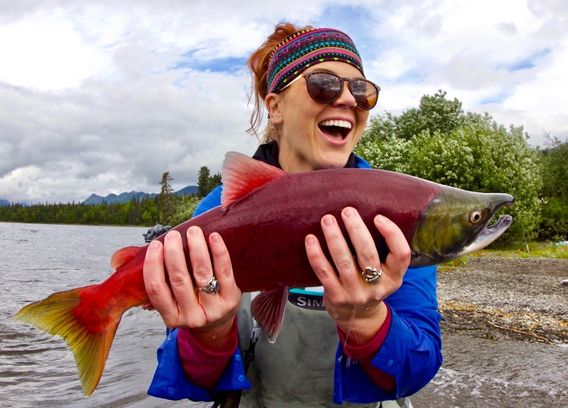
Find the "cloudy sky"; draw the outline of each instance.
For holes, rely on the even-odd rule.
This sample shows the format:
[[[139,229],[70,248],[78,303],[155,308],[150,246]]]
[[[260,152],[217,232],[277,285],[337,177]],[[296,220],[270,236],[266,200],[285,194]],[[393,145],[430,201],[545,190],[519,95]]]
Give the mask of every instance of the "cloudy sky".
[[[373,114],[398,113],[418,105],[421,96],[442,89],[463,102],[465,111],[488,112],[501,124],[524,125],[532,145],[543,145],[545,133],[564,140],[568,137],[568,20],[568,2],[562,0],[388,1],[267,0],[253,1],[216,0],[212,1],[20,1],[0,0],[0,198],[12,201],[47,202],[84,201],[92,192],[101,195],[126,191],[158,191],[162,172],[171,171],[176,189],[196,182],[198,169],[204,165],[218,172],[225,152],[234,149],[251,155],[258,141],[246,132],[251,108],[248,104],[250,81],[244,65],[249,54],[271,33],[276,22],[291,21],[300,25],[329,26],[345,30],[354,38],[363,57],[367,77],[382,85],[381,99]]]

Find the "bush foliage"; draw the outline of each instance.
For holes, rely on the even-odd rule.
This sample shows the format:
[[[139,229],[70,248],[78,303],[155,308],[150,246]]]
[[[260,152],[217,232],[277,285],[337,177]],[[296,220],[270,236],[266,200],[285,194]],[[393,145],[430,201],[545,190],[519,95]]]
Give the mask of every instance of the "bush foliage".
[[[356,151],[375,167],[402,172],[444,184],[468,190],[486,192],[505,192],[513,195],[515,199],[514,207],[504,210],[514,216],[514,223],[500,242],[528,241],[537,237],[541,220],[541,208],[543,201],[541,195],[542,181],[539,152],[529,146],[522,127],[505,127],[496,123],[491,116],[463,112],[459,100],[446,100],[446,94],[440,90],[435,96],[423,96],[419,108],[408,110],[398,117],[391,114],[374,117],[358,146]]]
[[[542,168],[544,205],[542,211],[542,219],[539,231],[539,239],[564,240],[568,239],[568,142],[561,143],[558,139],[551,141],[552,147],[542,151],[542,159],[541,164]]]

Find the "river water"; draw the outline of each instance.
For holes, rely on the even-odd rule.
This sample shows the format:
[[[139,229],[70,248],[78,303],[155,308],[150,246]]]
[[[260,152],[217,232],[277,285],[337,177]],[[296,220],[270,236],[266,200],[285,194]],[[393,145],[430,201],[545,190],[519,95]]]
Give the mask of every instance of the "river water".
[[[117,332],[101,382],[92,397],[84,398],[77,378],[74,360],[64,341],[50,336],[25,324],[14,321],[12,317],[21,306],[56,292],[101,281],[111,272],[109,261],[113,251],[123,246],[142,244],[144,228],[0,223],[0,343],[0,407],[168,407],[172,406],[205,407],[211,404],[166,401],[153,398],[146,394],[156,363],[156,350],[164,336],[164,327],[157,313],[137,309],[126,312]],[[462,335],[444,336],[444,365],[434,380],[412,399],[415,407],[507,407],[519,406],[568,407],[568,347],[560,345],[531,344],[519,342],[481,340]]]

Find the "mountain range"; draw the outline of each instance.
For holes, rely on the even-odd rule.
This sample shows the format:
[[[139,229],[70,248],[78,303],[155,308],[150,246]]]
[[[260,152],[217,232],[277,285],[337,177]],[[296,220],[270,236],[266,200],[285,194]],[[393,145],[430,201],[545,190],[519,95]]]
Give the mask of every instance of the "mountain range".
[[[151,193],[133,191],[129,192],[125,192],[118,194],[111,193],[104,197],[93,193],[85,200],[81,204],[94,205],[104,203],[110,204],[127,202],[134,199],[141,200],[152,198],[158,195],[158,193]],[[191,185],[183,188],[173,193],[178,196],[194,195],[197,190],[197,186]],[[6,200],[0,200],[1,202]]]
[[[151,193],[133,191],[129,192],[124,192],[117,195],[112,193],[104,197],[93,193],[85,200],[81,204],[94,205],[104,203],[110,204],[117,203],[122,203],[130,201],[134,199],[138,200],[142,200],[155,197],[159,193]],[[183,196],[194,195],[197,191],[198,187],[194,185],[189,185],[173,193],[178,196]],[[12,202],[8,200],[0,198],[0,206],[10,206],[14,204],[20,204],[26,206],[31,204],[24,202]]]

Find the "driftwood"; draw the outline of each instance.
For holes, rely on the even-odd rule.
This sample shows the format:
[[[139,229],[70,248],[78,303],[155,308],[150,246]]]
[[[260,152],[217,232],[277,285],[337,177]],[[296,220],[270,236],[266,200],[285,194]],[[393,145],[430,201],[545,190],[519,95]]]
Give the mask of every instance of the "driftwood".
[[[499,329],[502,330],[519,334],[532,337],[540,341],[548,344],[552,344],[552,341],[544,337],[531,332],[503,326],[499,325],[488,320],[487,323],[494,327]]]

